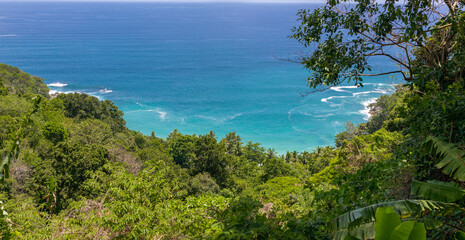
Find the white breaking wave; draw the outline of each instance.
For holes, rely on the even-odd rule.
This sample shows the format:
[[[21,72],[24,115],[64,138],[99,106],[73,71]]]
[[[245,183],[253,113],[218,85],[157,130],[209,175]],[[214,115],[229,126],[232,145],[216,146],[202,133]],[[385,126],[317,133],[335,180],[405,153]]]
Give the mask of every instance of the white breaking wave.
[[[69,84],[58,82],[53,83],[47,84],[47,86],[52,87],[64,87],[68,85]]]
[[[18,35],[12,34],[3,34],[5,35],[0,35],[0,37],[15,37]]]
[[[155,112],[159,114],[159,118],[162,120],[165,120],[167,115],[167,112],[162,111],[160,108],[155,108],[157,109],[151,109],[146,111],[153,112]]]
[[[99,89],[99,93],[110,93],[114,92],[110,89],[105,88],[100,90]]]
[[[161,120],[165,120],[167,116],[167,112],[163,111],[162,110],[162,109],[158,107],[154,108],[150,106],[142,104],[136,101],[136,104],[140,106],[140,107],[147,108],[151,108],[149,109],[145,109],[130,111],[131,112],[138,112],[142,111],[151,112],[156,112]]]
[[[359,113],[363,114],[364,116],[365,114],[364,120],[369,120],[369,119],[371,116],[372,115],[368,112],[370,112],[369,105],[376,102],[377,98],[373,98],[369,99],[365,101],[361,102],[361,103],[364,107],[364,109],[363,110],[359,110]]]
[[[361,95],[373,93],[379,93],[376,91],[367,91],[363,92],[359,92],[353,93],[353,96]]]
[[[327,103],[328,101],[329,100],[339,98],[346,98],[349,96],[331,96],[327,98],[323,98],[322,97],[321,102],[323,102]]]
[[[335,87],[330,87],[330,89],[338,92],[351,92],[343,89],[354,89],[359,87],[355,86],[333,86]]]

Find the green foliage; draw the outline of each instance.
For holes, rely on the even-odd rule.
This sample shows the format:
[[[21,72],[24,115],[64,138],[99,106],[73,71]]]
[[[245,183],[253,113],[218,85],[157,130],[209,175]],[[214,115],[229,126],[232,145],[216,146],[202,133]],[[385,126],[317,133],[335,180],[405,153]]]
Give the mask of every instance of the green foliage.
[[[400,216],[396,213],[392,207],[379,207],[376,211],[376,222],[374,227],[376,233],[375,240],[389,240],[394,239],[417,240],[426,239],[426,230],[423,223],[419,223],[414,221],[410,221],[401,223]]]
[[[290,165],[284,162],[282,159],[273,157],[269,159],[265,160],[262,167],[263,169],[263,173],[264,173],[261,177],[262,181],[266,182],[268,180],[276,177],[287,176],[293,175]]]
[[[451,142],[460,143],[464,144],[465,134],[464,126],[465,122],[465,118],[463,114],[461,114],[465,109],[464,80],[453,83],[443,90],[442,90],[432,83],[428,87],[426,95],[418,94],[411,94],[407,100],[409,107],[406,118],[409,124],[409,131],[413,134],[421,135],[424,139],[431,135],[446,139]],[[421,122],[421,118],[430,120]]]
[[[220,213],[220,219],[223,224],[221,234],[215,238],[222,239],[265,239],[272,236],[272,230],[268,224],[266,224],[267,219],[265,215],[259,213],[259,209],[264,206],[250,196],[246,196],[235,200],[230,203],[229,207]]]
[[[436,167],[442,170],[446,174],[452,177],[457,180],[461,181],[465,181],[465,166],[464,162],[465,156],[465,151],[461,149],[455,144],[451,143],[447,143],[437,138],[431,136],[426,140],[427,147],[437,154],[442,158],[440,162],[436,164]]]
[[[192,195],[200,194],[213,193],[217,193],[220,189],[218,185],[215,181],[216,180],[212,179],[208,173],[200,173],[192,178],[189,183],[189,193]]]
[[[335,232],[335,239],[344,239],[347,234],[349,234],[355,237],[363,239],[370,239],[375,237],[374,225],[376,217],[375,214],[378,207],[392,207],[402,220],[421,219],[425,212],[438,211],[446,213],[459,208],[457,205],[435,201],[419,200],[400,200],[402,201],[387,202],[375,204],[352,211],[342,215],[330,222],[330,230]],[[432,223],[424,220],[424,224],[431,224],[429,225],[425,225],[426,228],[434,228],[437,226]]]
[[[285,204],[289,206],[294,205],[297,201],[298,196],[303,191],[302,181],[294,177],[276,177],[269,180],[265,183],[261,185],[257,186],[255,191],[260,193],[256,195],[262,196],[262,200],[267,203],[271,202],[275,205]]]
[[[0,147],[3,148],[5,143],[10,140],[13,136],[13,135],[20,126],[19,122],[17,118],[14,118],[8,115],[4,116],[0,116]]]
[[[205,172],[209,173],[216,181],[220,185],[225,185],[228,178],[228,174],[226,170],[227,162],[225,152],[222,146],[218,144],[215,136],[213,132],[209,132],[211,133],[205,135],[199,136],[195,144],[194,151],[196,157],[192,161],[190,165],[190,169],[194,175],[195,174]]]
[[[182,185],[186,180],[186,172],[172,164],[161,161],[151,163],[136,176],[127,172],[125,168],[111,164],[107,164],[102,171],[97,171],[85,185],[92,195],[100,196],[107,212],[103,219],[103,224],[113,232],[115,237],[135,239],[139,236],[155,236],[157,233],[154,227],[157,222],[167,220],[161,219],[158,210],[165,204],[170,204],[169,200],[185,196],[187,187]],[[174,202],[174,206],[178,205]]]
[[[0,96],[1,101],[0,102],[0,115],[5,116],[17,117],[21,117],[27,114],[27,112],[31,110],[32,109],[32,105],[30,99],[23,98],[13,95],[9,95],[5,96]]]
[[[346,130],[336,136],[336,146],[319,147],[311,152],[289,152],[280,156],[272,149],[265,150],[259,143],[245,142],[235,133],[229,133],[219,142],[213,132],[203,135],[184,135],[175,130],[165,140],[126,129],[122,113],[113,103],[82,94],[61,94],[51,99],[43,99],[38,112],[31,99],[32,93],[47,93],[42,80],[5,65],[0,68],[0,106],[0,147],[7,157],[11,148],[15,148],[15,159],[6,163],[3,173],[12,175],[1,187],[8,218],[0,219],[2,230],[16,239],[320,239],[354,239],[425,239],[427,230],[430,239],[461,237],[460,229],[464,229],[463,184],[463,149],[465,138],[464,51],[463,3],[454,1],[445,4],[456,4],[439,21],[430,23],[432,2],[408,1],[402,6],[391,2],[356,1],[348,8],[341,8],[349,1],[328,1],[324,7],[311,12],[303,10],[299,13],[302,25],[294,29],[294,37],[307,46],[318,42],[315,52],[301,60],[312,72],[309,87],[332,86],[348,80],[361,87],[364,73],[371,70],[368,58],[380,53],[387,57],[383,44],[409,46],[406,54],[414,54],[409,60],[398,62],[408,84],[398,87],[392,96],[383,96],[370,106],[371,120],[357,126],[347,123]],[[409,200],[412,194],[427,200]],[[428,150],[421,146],[426,138]],[[30,117],[25,126],[20,120]]]
[[[48,98],[49,96],[48,92],[49,90],[45,83],[43,83],[43,79],[35,76],[30,76],[29,74],[25,73],[18,68],[4,64],[0,64],[0,80],[3,84],[2,85],[8,89],[5,90],[2,86],[0,91],[4,96],[8,91],[10,94],[21,95],[33,95],[38,94],[44,97]]]
[[[388,239],[399,240],[420,240],[424,239],[426,240],[426,230],[423,223],[419,223],[414,221],[409,221],[403,223],[396,227],[392,233],[390,238]]]
[[[462,231],[457,231],[456,233],[455,231],[454,238],[456,240],[464,240],[465,238],[465,233]]]
[[[0,96],[3,96],[8,95],[8,90],[4,85],[2,80],[0,78]]]
[[[196,156],[195,155],[195,145],[198,139],[197,137],[188,135],[184,135],[177,137],[173,138],[169,141],[170,147],[170,154],[173,156],[174,162],[183,167],[189,167],[193,162]]]
[[[34,113],[38,111],[40,102],[42,99],[41,97],[37,97],[34,99],[34,106],[32,110],[23,118],[21,126],[17,131],[15,135],[12,140],[12,144],[7,151],[5,156],[4,156],[0,166],[0,182],[3,182],[5,178],[9,178],[10,164],[12,160],[17,158],[19,153],[19,149],[20,141],[24,134],[24,129],[31,125],[31,117]]]
[[[256,162],[257,163],[262,164],[265,158],[264,156],[265,150],[262,146],[261,148],[259,143],[247,142],[247,144],[242,148],[242,152],[245,158],[252,162]]]
[[[443,182],[434,180],[426,182],[422,182],[414,180],[412,183],[412,194],[427,199],[446,202],[450,203],[451,202],[455,202],[461,199],[465,196],[465,191],[458,184],[451,182]]]
[[[147,142],[143,135],[139,133],[140,134],[136,134],[134,138],[135,144],[136,144],[138,148],[142,149],[146,147]]]
[[[81,144],[107,144],[111,140],[113,136],[112,131],[110,125],[105,122],[99,120],[93,119],[86,119],[74,125],[74,127],[70,130],[70,134],[73,140],[78,142]]]
[[[242,155],[242,144],[241,137],[234,132],[230,133],[229,133],[221,140],[221,144],[225,146],[224,147],[226,151],[226,153],[231,155],[240,156]]]
[[[382,129],[370,135],[363,135],[355,137],[350,141],[344,141],[344,143],[336,152],[337,156],[330,161],[329,165],[319,172],[310,177],[308,181],[307,186],[313,189],[324,182],[330,182],[337,178],[338,175],[352,173],[358,170],[367,163],[380,162],[388,159],[392,156],[392,152],[395,146],[402,141],[402,135],[397,132],[389,132],[384,129]]]
[[[383,95],[374,103],[369,106],[371,116],[368,122],[363,124],[360,126],[366,133],[371,134],[382,128],[384,128],[389,131],[400,131],[404,129],[405,125],[405,119],[401,115],[401,113],[405,112],[407,107],[404,101],[405,97],[407,91],[404,85],[398,85],[395,92],[390,95]],[[359,132],[363,132],[360,129]]]
[[[343,0],[341,1],[327,1],[323,7],[312,10],[302,10],[298,11],[300,25],[294,28],[292,37],[306,47],[314,46],[315,50],[308,56],[303,56],[299,60],[312,74],[308,79],[308,85],[312,88],[323,86],[333,86],[346,82],[352,82],[357,86],[363,86],[363,76],[389,75],[400,72],[407,81],[419,82],[415,75],[419,72],[432,76],[432,72],[444,79],[436,82],[440,84],[453,75],[455,80],[464,73],[459,71],[460,61],[463,57],[463,31],[464,25],[462,8],[464,4],[458,0],[433,2],[412,0],[399,5],[394,1],[379,2],[358,0],[354,2]],[[369,60],[375,57],[383,57],[398,64],[399,70],[388,72],[372,72],[372,67]],[[412,55],[411,46],[416,46],[420,50],[416,54],[418,61]],[[436,10],[441,4],[449,7],[441,9],[442,13]],[[392,54],[393,48],[398,49],[397,54]],[[437,50],[441,54],[434,54]]]
[[[422,207],[411,213],[412,206],[407,207],[410,212],[406,213],[393,206],[401,215],[403,219],[405,215],[409,218],[416,218],[420,217],[424,214],[418,211],[428,211],[439,210],[440,215],[445,215],[449,214],[454,210],[464,211],[461,207],[457,205],[447,203],[459,201],[465,194],[464,190],[458,185],[452,182],[430,181],[426,183],[413,180],[412,185],[412,193],[420,197],[427,198],[429,202],[436,201],[432,204],[428,203],[429,207]],[[340,218],[345,215],[342,215],[335,220],[344,222],[336,222],[334,225],[340,224],[346,227],[339,228],[335,235],[342,238],[348,234],[361,238],[371,238],[372,234],[371,223],[367,222],[370,217],[370,213],[373,209],[373,204],[367,212],[367,208],[358,209],[348,213],[348,219]],[[456,154],[460,158],[462,151],[454,144],[448,144],[431,136],[426,142],[433,153],[440,155],[442,161],[450,161]],[[395,239],[409,239],[411,233],[412,239],[416,239],[415,237],[426,235],[424,231],[424,227],[413,222],[408,224],[404,223],[394,230],[400,232],[396,234],[393,232],[390,238]],[[438,222],[438,220],[426,218],[422,220],[428,229],[434,229],[440,227],[442,223]],[[458,168],[454,174],[458,175],[462,174],[463,169]],[[354,220],[351,214],[357,216]],[[442,171],[448,173],[447,169]],[[354,212],[355,211],[365,211],[363,212]],[[387,204],[388,202],[380,204]]]
[[[90,177],[91,172],[96,170],[103,166],[108,160],[108,151],[99,145],[82,145],[78,143],[66,141],[68,142],[61,142],[51,148],[49,153],[44,157],[44,161],[39,163],[33,167],[33,175],[31,179],[31,189],[38,202],[48,205],[48,208],[58,211],[67,206],[67,200],[75,198],[83,194],[82,184]]]
[[[394,208],[390,207],[379,207],[376,209],[375,218],[375,222],[376,220],[374,227],[376,235],[375,236],[375,240],[389,240],[392,233],[397,226],[401,224],[400,216],[395,212]]]
[[[49,122],[44,125],[43,130],[44,137],[50,140],[55,144],[59,142],[64,141],[69,138],[68,137],[68,132],[62,124],[53,122]]]
[[[74,118],[79,120],[88,119],[95,119],[102,120],[110,125],[113,131],[120,131],[124,130],[125,126],[125,122],[123,118],[123,112],[119,110],[111,101],[107,100],[103,101],[99,101],[96,97],[90,96],[86,94],[80,93],[73,93],[69,94],[60,94],[57,96],[55,101],[62,101],[65,111],[65,115],[70,118]]]
[[[349,141],[353,139],[356,136],[361,135],[356,131],[358,130],[353,123],[352,123],[348,121],[344,125],[345,129],[346,130],[336,135],[335,145],[338,147],[342,146],[344,140]]]
[[[300,154],[295,151],[293,152],[287,152],[284,158],[285,162],[290,163],[295,165],[297,164],[301,164],[306,167],[310,174],[315,174],[321,171],[330,164],[330,161],[336,157],[337,153],[333,147],[329,146],[325,147],[318,147],[312,152],[307,152],[305,151]]]
[[[413,173],[419,179],[433,179],[450,180],[449,176],[463,184],[463,148],[465,138],[464,99],[463,64],[465,55],[463,50],[465,35],[463,1],[441,1],[437,2],[409,1],[404,3],[367,1],[328,1],[324,7],[312,11],[304,10],[299,12],[301,25],[295,28],[293,37],[306,47],[316,44],[316,50],[299,60],[312,72],[307,84],[312,88],[332,86],[351,81],[355,86],[363,86],[362,76],[400,73],[408,83],[408,88],[399,88],[392,96],[380,98],[371,108],[372,119],[356,128],[352,126],[337,136],[336,144],[340,149],[337,156],[331,160],[328,166],[310,178],[307,185],[315,190],[315,202],[320,214],[336,214],[365,205],[400,197],[404,199],[408,197],[408,186]],[[412,193],[425,198],[451,202],[462,200],[463,191],[456,183],[435,181],[423,182],[413,181]],[[397,63],[401,69],[391,72],[372,72],[368,59],[375,56],[384,56]],[[413,221],[399,225],[402,235],[392,235],[391,239],[409,239],[409,233],[419,232],[422,236],[411,235],[411,239],[423,239],[427,236],[423,227]],[[404,135],[397,144],[392,138],[384,144],[370,144],[374,139],[364,139],[363,135],[380,136],[376,131],[383,128],[389,131],[402,131]],[[363,238],[372,233],[371,223],[352,219],[354,226],[345,231]],[[463,227],[459,217],[455,218],[447,210],[441,220]],[[450,236],[456,230],[443,228],[432,233],[432,237]],[[430,229],[441,227],[441,221],[422,219],[426,226]],[[431,155],[420,146],[427,138],[429,147],[434,151]],[[393,45],[399,48],[401,55],[391,55]],[[437,139],[431,140],[431,136],[436,136],[456,144],[448,144]],[[393,194],[397,189],[402,189],[403,194]],[[447,176],[434,169],[435,164]],[[389,135],[383,135],[382,139],[389,139]],[[398,164],[405,162],[405,168]],[[438,11],[441,5],[447,6]],[[384,149],[379,145],[390,146]]]

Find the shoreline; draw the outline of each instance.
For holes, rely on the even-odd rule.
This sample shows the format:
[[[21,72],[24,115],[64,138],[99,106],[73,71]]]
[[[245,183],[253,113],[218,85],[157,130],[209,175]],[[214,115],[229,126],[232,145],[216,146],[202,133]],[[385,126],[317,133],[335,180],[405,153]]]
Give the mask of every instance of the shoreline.
[[[221,130],[221,126],[213,125],[207,130],[196,126],[195,131],[186,130],[185,121],[191,121],[195,118],[197,122],[213,123],[218,122],[224,123],[226,118],[231,123],[240,118],[239,120],[247,118],[247,114],[241,113],[237,113],[229,117],[227,116],[220,119],[216,117],[197,115],[188,116],[177,123],[167,123],[169,127],[163,129],[158,126],[152,126],[148,123],[141,124],[133,121],[134,115],[138,118],[148,115],[159,119],[160,122],[172,121],[172,113],[159,107],[153,107],[137,102],[135,104],[140,109],[129,110],[122,106],[117,105],[124,113],[128,128],[132,130],[139,131],[148,136],[153,131],[160,137],[164,139],[175,129],[179,129],[180,133],[191,135],[207,134],[209,130],[214,131],[220,139],[227,133],[233,131]],[[289,152],[310,152],[319,147],[334,146],[334,138],[337,133],[344,131],[342,123],[347,121],[347,119],[340,119],[337,126],[332,126],[322,133],[332,132],[331,136],[325,137],[317,132],[311,133],[301,132],[294,129],[294,135],[287,132],[282,135],[301,136],[307,134],[308,136],[305,144],[294,145],[291,141],[287,141],[280,135],[265,137],[253,133],[247,134],[237,128],[235,132],[242,137],[244,142],[252,141],[260,143],[261,147],[274,149],[279,155],[283,155]],[[339,86],[327,91],[328,93],[343,94],[342,96],[331,96],[320,99],[322,103],[328,104],[327,108],[331,110],[331,103],[333,99],[352,99],[354,102],[350,105],[360,104],[364,107],[352,113],[345,113],[354,116],[358,115],[364,116],[360,122],[354,122],[356,125],[366,121],[371,117],[370,112],[369,105],[375,102],[379,97],[370,97],[362,101],[356,97],[373,94],[379,94],[381,95],[393,93],[386,90],[380,90],[381,87],[385,87],[385,83],[379,83],[370,91],[364,91],[367,89],[358,89],[352,86]],[[110,94],[114,92],[104,92],[95,90],[91,92],[81,91],[72,91],[68,83],[56,82],[46,84],[50,88],[50,94],[52,98],[61,93],[84,93],[102,100],[109,99],[101,95]],[[315,113],[308,114],[304,112],[298,111],[297,115],[301,115],[306,117],[324,119],[335,117],[342,112],[315,115]],[[293,118],[292,109],[287,112],[289,118]],[[340,131],[332,131],[331,128],[336,128],[339,127]],[[275,141],[266,141],[271,138],[275,139]],[[324,142],[328,144],[318,144],[318,142]],[[282,146],[282,148],[275,148],[278,146]],[[313,140],[308,141],[309,138]]]

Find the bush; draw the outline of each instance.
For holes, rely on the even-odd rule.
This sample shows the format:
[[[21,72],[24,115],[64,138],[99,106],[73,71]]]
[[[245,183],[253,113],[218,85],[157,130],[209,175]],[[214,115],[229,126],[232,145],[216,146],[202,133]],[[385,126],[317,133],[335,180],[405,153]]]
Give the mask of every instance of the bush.
[[[217,193],[220,189],[218,185],[213,178],[211,178],[210,174],[206,173],[200,173],[192,178],[189,182],[189,194],[195,195],[199,195],[209,193]]]
[[[62,141],[64,141],[69,138],[67,137],[69,136],[68,132],[65,128],[61,123],[49,122],[48,122],[44,125],[43,130],[42,129],[45,138],[51,141],[55,144]]]

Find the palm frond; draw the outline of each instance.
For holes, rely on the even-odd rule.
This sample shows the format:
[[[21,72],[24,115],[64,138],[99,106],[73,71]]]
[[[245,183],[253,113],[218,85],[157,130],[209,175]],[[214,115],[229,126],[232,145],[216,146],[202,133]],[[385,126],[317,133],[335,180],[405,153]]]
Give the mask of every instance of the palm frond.
[[[429,136],[425,142],[425,146],[436,154],[440,155],[441,161],[434,166],[442,170],[442,172],[452,177],[457,180],[461,181],[465,181],[465,151],[459,148],[456,144],[452,143],[448,143],[436,137]]]

